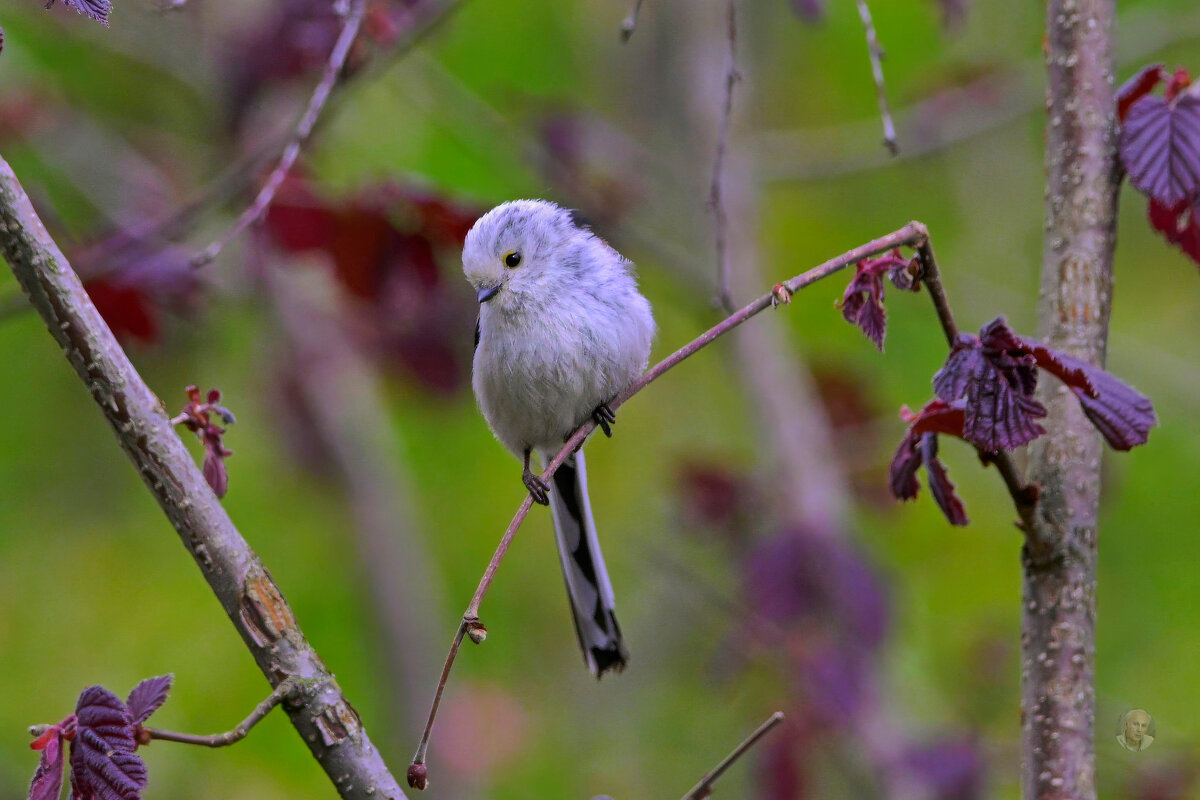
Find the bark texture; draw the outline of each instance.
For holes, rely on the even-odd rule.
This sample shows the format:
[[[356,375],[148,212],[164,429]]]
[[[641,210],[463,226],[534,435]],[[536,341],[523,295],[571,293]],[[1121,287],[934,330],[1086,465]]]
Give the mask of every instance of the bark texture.
[[[1050,413],[1044,423],[1048,432],[1031,447],[1030,480],[1042,490],[1023,553],[1022,686],[1022,789],[1025,798],[1094,798],[1094,663],[1097,533],[1102,441],[1070,393],[1057,383],[1045,381],[1038,395]],[[1110,0],[1050,0],[1047,5],[1046,58],[1047,69],[1046,224],[1039,315],[1040,334],[1051,346],[1099,365],[1104,363],[1110,310],[1118,180],[1112,57],[1114,5]]]
[[[97,311],[65,257],[48,234],[7,162],[0,158],[0,247],[13,273],[114,430],[121,445],[179,535],[272,687],[293,676],[302,688],[283,705],[293,724],[345,800],[396,800],[405,796],[369,739],[359,717],[301,631],[293,613],[261,561],[239,533],[172,426],[162,401],[148,388]]]

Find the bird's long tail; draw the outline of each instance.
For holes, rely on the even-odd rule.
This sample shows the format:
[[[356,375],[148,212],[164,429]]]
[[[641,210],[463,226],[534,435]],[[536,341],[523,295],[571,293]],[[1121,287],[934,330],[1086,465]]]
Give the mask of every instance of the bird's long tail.
[[[582,450],[562,464],[553,476],[550,494],[550,503],[565,582],[579,643],[589,670],[598,678],[610,669],[621,671],[629,658],[614,612],[613,592],[598,541],[587,489],[586,466]]]

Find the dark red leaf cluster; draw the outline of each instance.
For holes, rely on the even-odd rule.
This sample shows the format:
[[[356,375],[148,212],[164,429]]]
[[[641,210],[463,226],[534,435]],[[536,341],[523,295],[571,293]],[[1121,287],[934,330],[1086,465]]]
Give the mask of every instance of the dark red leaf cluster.
[[[959,333],[945,365],[933,377],[934,394],[947,403],[966,398],[963,437],[986,453],[1020,447],[1046,431],[1035,421],[1045,416],[1047,411],[1033,398],[1038,377],[1034,359],[1026,350],[1024,343],[1008,328],[1001,317],[983,328],[979,336]]]
[[[283,0],[270,5],[270,9],[257,24],[249,26],[231,48],[226,60],[227,95],[231,101],[231,121],[235,129],[239,127],[245,113],[263,91],[313,73],[324,66],[342,27],[343,21],[334,4],[323,0]],[[372,47],[385,49],[395,44],[416,18],[414,10],[423,0],[368,0],[362,31],[349,53],[343,76],[356,74],[372,56]]]
[[[182,424],[189,430],[197,434],[204,446],[205,454],[202,465],[202,471],[206,480],[219,499],[228,491],[228,475],[224,460],[234,453],[223,446],[223,436],[225,429],[217,425],[213,419],[214,415],[227,425],[237,422],[232,412],[218,404],[222,395],[218,389],[210,389],[203,403],[198,387],[193,385],[186,388],[187,403],[176,417],[171,420],[175,424]]]
[[[71,800],[139,800],[147,781],[146,765],[135,752],[143,737],[139,726],[167,699],[173,676],[167,675],[144,680],[135,687],[125,703],[101,686],[88,687],[79,696],[75,713],[49,728],[31,744],[31,748],[43,752],[29,790],[28,800],[57,800],[63,782],[64,742],[70,742]]]
[[[445,279],[438,261],[458,259],[465,235],[479,215],[476,210],[460,206],[430,192],[390,183],[369,187],[346,199],[326,199],[318,196],[303,179],[291,178],[284,183],[266,217],[265,231],[275,245],[288,255],[322,255],[328,260],[339,283],[346,290],[352,325],[369,349],[398,364],[428,387],[447,394],[464,386],[470,365],[462,320],[470,318],[467,295]]]
[[[936,399],[929,402],[920,412],[914,413],[905,407],[900,415],[911,424],[893,457],[889,471],[891,492],[896,499],[907,500],[916,499],[920,485],[916,475],[919,468],[925,465],[931,493],[950,523],[954,525],[966,525],[969,520],[944,467],[937,458],[937,433],[945,433],[962,437],[965,400],[952,405]]]
[[[745,538],[750,521],[756,518],[751,488],[743,477],[717,462],[694,460],[681,464],[677,469],[676,478],[684,530],[708,529],[733,542],[740,542]]]
[[[1151,225],[1196,262],[1200,263],[1200,157],[1200,88],[1193,86],[1186,70],[1180,69],[1170,76],[1163,66],[1157,64],[1144,68],[1118,92],[1118,114],[1122,124],[1119,148],[1121,161],[1134,186],[1148,197],[1148,214]],[[1166,87],[1163,98],[1150,94],[1158,85],[1165,82]]]
[[[942,464],[937,459],[937,434],[948,434],[968,441],[984,455],[1018,448],[1045,432],[1037,420],[1046,416],[1046,410],[1034,397],[1039,369],[1058,377],[1077,398],[1086,416],[1114,449],[1127,450],[1146,441],[1151,427],[1157,422],[1151,401],[1103,369],[1013,333],[1001,316],[986,325],[978,335],[960,334],[943,368],[934,377],[935,398],[916,414],[903,408],[901,415],[910,425],[891,462],[890,487],[894,497],[905,500],[916,498],[919,488],[916,470],[925,466],[934,499],[952,524],[965,525],[968,519]]]
[[[882,352],[886,333],[886,312],[883,304],[884,296],[883,279],[885,275],[901,290],[919,291],[919,284],[915,279],[916,262],[902,257],[898,248],[883,256],[858,262],[855,276],[848,285],[839,304],[845,320],[858,326],[864,333]]]
[[[121,339],[153,344],[161,340],[164,313],[190,314],[196,310],[201,284],[197,271],[190,267],[191,251],[147,238],[125,230],[116,230],[100,237],[92,243],[71,253],[72,262],[83,277],[85,289],[110,329]]]

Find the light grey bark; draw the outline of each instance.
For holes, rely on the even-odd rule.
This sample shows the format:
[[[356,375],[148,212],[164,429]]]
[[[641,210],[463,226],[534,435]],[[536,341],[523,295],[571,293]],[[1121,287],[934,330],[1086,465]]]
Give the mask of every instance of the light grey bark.
[[[345,800],[395,800],[405,796],[369,739],[362,722],[313,648],[307,643],[288,604],[261,561],[239,533],[172,426],[162,401],[148,388],[97,311],[72,268],[46,230],[9,165],[0,158],[0,246],[13,273],[117,435],[117,439],[200,568],[209,585],[273,687],[292,676],[304,688],[283,705],[294,726]]]
[[[1031,446],[1030,480],[1042,490],[1023,553],[1022,688],[1022,790],[1025,798],[1095,798],[1094,741],[1094,679],[1097,531],[1102,441],[1071,394],[1061,385],[1046,381],[1038,394],[1049,413],[1044,425],[1048,432]],[[1109,0],[1051,0],[1047,5],[1046,58],[1047,65],[1046,224],[1038,333],[1053,347],[1100,365],[1104,362],[1110,310],[1118,180],[1112,64],[1113,3]]]

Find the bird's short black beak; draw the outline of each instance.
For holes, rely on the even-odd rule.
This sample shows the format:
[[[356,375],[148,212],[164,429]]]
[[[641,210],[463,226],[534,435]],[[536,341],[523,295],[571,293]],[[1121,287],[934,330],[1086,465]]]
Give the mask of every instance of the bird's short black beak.
[[[479,289],[477,295],[477,301],[481,304],[491,299],[500,289],[500,285],[497,284],[493,286],[486,286]]]

